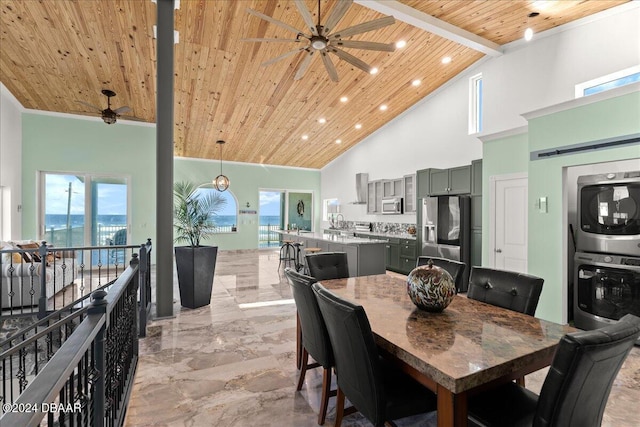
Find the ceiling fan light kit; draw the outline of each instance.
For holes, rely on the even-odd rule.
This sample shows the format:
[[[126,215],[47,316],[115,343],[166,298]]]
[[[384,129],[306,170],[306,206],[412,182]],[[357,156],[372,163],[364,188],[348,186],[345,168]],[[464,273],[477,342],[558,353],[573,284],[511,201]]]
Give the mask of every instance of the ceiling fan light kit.
[[[342,39],[348,37],[382,28],[396,22],[393,16],[387,16],[352,26],[340,31],[332,32],[334,28],[343,17],[352,4],[354,0],[341,0],[336,4],[327,18],[324,25],[321,25],[321,0],[318,0],[318,21],[314,24],[312,16],[306,5],[304,0],[295,0],[296,6],[305,23],[310,34],[301,31],[284,22],[247,7],[247,12],[287,30],[296,33],[296,39],[252,38],[246,38],[241,40],[252,42],[278,42],[289,41],[298,43],[307,40],[309,45],[294,49],[270,60],[263,62],[262,65],[268,65],[295,54],[304,51],[306,56],[299,66],[294,76],[294,80],[302,79],[315,53],[319,52],[326,70],[331,80],[335,82],[339,82],[339,77],[335,67],[328,54],[330,53],[358,68],[368,73],[375,69],[356,57],[338,48],[338,47],[390,52],[396,50],[396,45],[374,42],[351,40]]]
[[[117,118],[124,117],[129,119],[138,120],[134,117],[122,116],[123,113],[131,112],[131,108],[127,106],[122,106],[112,111],[110,101],[111,97],[115,97],[116,93],[113,91],[108,89],[104,89],[100,92],[107,97],[108,104],[106,109],[101,109],[101,108],[83,101],[76,101],[100,113],[102,120],[108,125],[117,123]]]

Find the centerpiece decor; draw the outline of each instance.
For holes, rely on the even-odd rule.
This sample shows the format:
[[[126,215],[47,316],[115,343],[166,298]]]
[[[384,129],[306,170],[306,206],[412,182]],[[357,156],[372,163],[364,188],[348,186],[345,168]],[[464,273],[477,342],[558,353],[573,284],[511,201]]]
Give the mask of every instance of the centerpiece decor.
[[[175,242],[187,242],[189,246],[178,246],[174,247],[181,305],[188,308],[197,308],[210,304],[218,247],[201,245],[201,240],[213,234],[216,228],[214,218],[227,202],[217,191],[201,191],[200,187],[190,182],[175,182],[174,187],[174,214]]]
[[[417,307],[423,310],[431,312],[441,312],[450,304],[456,294],[456,290],[453,278],[445,269],[435,266],[430,259],[427,265],[420,266],[412,270],[407,277],[407,291],[410,298]]]

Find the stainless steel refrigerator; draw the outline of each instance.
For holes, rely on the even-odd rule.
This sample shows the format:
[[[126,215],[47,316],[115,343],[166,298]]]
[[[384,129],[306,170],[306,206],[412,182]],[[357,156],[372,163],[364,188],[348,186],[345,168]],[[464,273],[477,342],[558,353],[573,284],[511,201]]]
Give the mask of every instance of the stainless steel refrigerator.
[[[420,234],[422,251],[420,255],[438,257],[464,262],[467,266],[463,275],[463,282],[458,292],[466,292],[468,287],[468,280],[470,269],[470,196],[437,196],[422,199],[421,208],[421,227]]]

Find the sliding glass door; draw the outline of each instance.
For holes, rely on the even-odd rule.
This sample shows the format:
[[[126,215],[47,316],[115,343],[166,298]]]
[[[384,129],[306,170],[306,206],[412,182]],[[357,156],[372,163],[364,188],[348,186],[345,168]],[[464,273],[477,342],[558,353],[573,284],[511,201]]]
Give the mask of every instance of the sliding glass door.
[[[45,240],[50,244],[60,247],[69,246],[92,246],[121,245],[128,243],[128,211],[129,189],[127,177],[102,176],[87,174],[71,174],[42,172],[39,218],[40,239]]]

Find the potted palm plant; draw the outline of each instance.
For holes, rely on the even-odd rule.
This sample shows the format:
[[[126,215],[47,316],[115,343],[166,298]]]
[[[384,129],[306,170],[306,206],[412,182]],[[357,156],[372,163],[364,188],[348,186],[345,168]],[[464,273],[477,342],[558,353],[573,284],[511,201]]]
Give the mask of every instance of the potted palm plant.
[[[179,286],[181,305],[188,308],[197,308],[210,304],[218,247],[201,245],[202,240],[213,234],[216,228],[215,217],[227,202],[220,194],[214,191],[205,192],[199,191],[201,187],[189,182],[183,181],[174,183],[174,217],[175,243],[186,242],[188,246],[178,246],[174,247]]]

